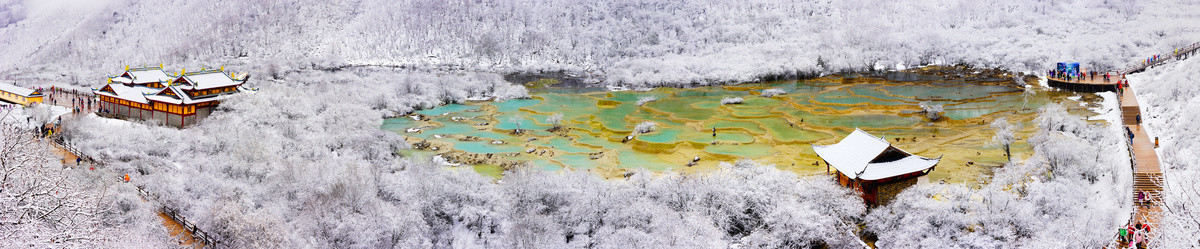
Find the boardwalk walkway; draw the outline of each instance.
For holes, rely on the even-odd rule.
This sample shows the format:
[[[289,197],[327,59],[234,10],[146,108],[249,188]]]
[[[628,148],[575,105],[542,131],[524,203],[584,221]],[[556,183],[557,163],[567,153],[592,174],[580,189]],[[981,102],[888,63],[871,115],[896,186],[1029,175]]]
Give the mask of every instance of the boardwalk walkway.
[[[1193,55],[1200,47],[1200,41],[1180,48],[1178,48],[1171,52],[1149,57],[1145,60],[1119,71],[1120,72],[1126,74],[1141,72],[1150,67],[1161,65],[1174,61],[1173,59],[1186,59]]]
[[[1069,90],[1086,92],[1117,91],[1123,126],[1128,143],[1128,152],[1130,156],[1133,178],[1132,192],[1134,207],[1133,213],[1127,227],[1131,227],[1135,224],[1146,224],[1150,226],[1152,231],[1158,229],[1158,224],[1163,207],[1162,196],[1164,181],[1163,174],[1160,167],[1160,162],[1156,153],[1157,141],[1148,136],[1141,122],[1143,117],[1140,111],[1140,105],[1132,89],[1126,83],[1123,88],[1117,83],[1124,81],[1124,74],[1140,72],[1147,68],[1164,64],[1179,59],[1185,59],[1200,51],[1200,41],[1175,50],[1167,54],[1152,56],[1134,65],[1117,72],[1108,72],[1113,77],[1106,81],[1099,73],[1096,77],[1090,77],[1074,80],[1070,80],[1048,77],[1048,81],[1052,86]],[[1116,238],[1108,247],[1113,248],[1120,247],[1128,245],[1119,245]]]
[[[198,248],[209,247],[218,247],[217,241],[209,235],[188,221],[176,211],[164,206],[158,214],[171,236],[178,238],[179,246],[184,247]],[[64,90],[60,88],[52,88],[43,104],[59,105],[72,109],[71,113],[63,115],[67,120],[77,116],[84,116],[97,110],[98,106],[91,93],[71,90]],[[81,161],[89,166],[99,166],[103,163],[95,161],[88,157],[81,157],[82,153],[63,141],[61,137],[49,138],[52,150],[66,166],[81,167]],[[145,199],[151,199],[155,197],[139,186],[139,194]],[[54,134],[61,134],[60,127],[54,126]]]
[[[1130,144],[1131,162],[1134,182],[1133,189],[1133,196],[1136,209],[1133,218],[1133,222],[1141,222],[1155,228],[1158,220],[1157,212],[1161,211],[1161,198],[1163,178],[1153,139],[1148,136],[1140,121],[1141,117],[1140,108],[1132,90],[1121,91],[1121,101],[1122,119],[1126,130],[1133,136],[1129,139]]]

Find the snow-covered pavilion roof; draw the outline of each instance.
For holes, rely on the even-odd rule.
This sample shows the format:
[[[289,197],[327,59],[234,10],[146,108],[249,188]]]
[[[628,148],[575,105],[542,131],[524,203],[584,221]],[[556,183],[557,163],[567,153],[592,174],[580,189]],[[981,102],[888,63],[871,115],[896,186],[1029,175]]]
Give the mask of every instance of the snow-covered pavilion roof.
[[[160,68],[140,68],[138,69],[130,69],[120,76],[112,78],[113,82],[139,84],[146,84],[156,82],[166,82],[174,79],[166,73]]]
[[[33,97],[40,96],[40,93],[33,89],[17,86],[12,84],[4,83],[0,83],[0,91],[2,91],[18,95],[25,97]]]
[[[192,85],[186,87],[190,90],[199,90],[216,88],[234,86],[238,85],[244,82],[244,80],[236,80],[227,75],[222,71],[208,71],[194,74],[185,74],[182,78]]]
[[[862,174],[858,175],[858,179],[869,180],[877,180],[901,175],[924,170],[935,166],[940,162],[940,158],[928,158],[915,155],[911,155],[896,161],[881,163],[871,163],[866,166],[866,170]]]
[[[148,104],[145,94],[151,94],[158,91],[157,89],[153,88],[138,86],[126,86],[122,84],[108,84],[106,86],[112,89],[112,93],[100,90],[94,90],[93,93],[131,101],[139,103]]]
[[[837,143],[832,145],[813,145],[813,149],[823,160],[843,174],[852,179],[876,180],[924,170],[934,166],[939,162],[940,158],[929,158],[913,155],[897,148],[894,149],[908,156],[893,161],[879,162],[874,161],[890,148],[895,148],[883,138],[876,137],[856,128],[854,131]]]
[[[241,91],[241,88],[230,93],[219,94],[207,96],[202,96],[195,98],[189,96],[177,86],[168,86],[161,91],[169,91],[174,94],[174,96],[161,94],[153,94],[145,96],[147,99],[160,102],[176,104],[193,104],[221,100],[233,95],[232,93],[236,93]]]

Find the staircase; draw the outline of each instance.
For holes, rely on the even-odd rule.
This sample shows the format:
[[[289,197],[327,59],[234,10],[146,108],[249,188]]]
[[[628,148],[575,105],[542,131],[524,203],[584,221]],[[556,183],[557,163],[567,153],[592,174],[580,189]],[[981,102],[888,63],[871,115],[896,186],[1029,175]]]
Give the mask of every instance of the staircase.
[[[1161,204],[1162,196],[1162,188],[1161,184],[1163,181],[1162,173],[1134,173],[1133,200],[1136,205],[1156,205]],[[1138,192],[1142,192],[1146,193],[1146,200],[1142,202],[1138,201]]]

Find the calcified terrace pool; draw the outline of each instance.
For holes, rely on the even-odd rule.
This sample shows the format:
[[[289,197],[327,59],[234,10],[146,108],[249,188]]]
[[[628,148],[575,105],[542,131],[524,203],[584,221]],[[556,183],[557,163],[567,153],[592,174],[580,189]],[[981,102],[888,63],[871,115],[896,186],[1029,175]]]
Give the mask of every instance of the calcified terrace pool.
[[[996,118],[1005,117],[1024,126],[1018,137],[1029,137],[1038,108],[1051,102],[1057,102],[1081,115],[1091,115],[1084,105],[1098,105],[1098,96],[1089,94],[1068,99],[1079,94],[1047,90],[1035,85],[1035,94],[1026,99],[1021,88],[1010,79],[975,82],[969,80],[944,81],[936,77],[905,73],[898,76],[831,76],[813,79],[697,88],[661,88],[643,92],[551,87],[532,89],[532,98],[494,102],[489,101],[454,104],[418,111],[412,115],[386,119],[381,128],[403,134],[409,143],[419,145],[409,153],[417,155],[439,154],[453,162],[471,165],[478,171],[498,177],[503,168],[525,162],[545,170],[571,169],[588,171],[608,176],[618,176],[631,169],[662,171],[699,172],[716,169],[718,163],[748,158],[806,175],[826,172],[826,166],[814,164],[820,160],[811,149],[811,144],[833,144],[857,127],[888,140],[898,147],[915,154],[932,157],[945,156],[929,178],[934,181],[969,182],[985,178],[992,168],[1005,161],[1002,150],[988,145],[993,134],[987,125]],[[922,101],[945,105],[944,118],[934,123],[918,112]],[[658,123],[655,131],[635,135],[631,141],[624,141],[643,120]],[[563,114],[563,130],[552,132],[546,118],[555,112]],[[1013,146],[1014,159],[1028,157],[1029,145],[1019,142]],[[788,94],[760,98],[761,91],[772,88],[784,89]],[[721,105],[724,97],[744,97],[743,104]],[[638,106],[638,98],[655,95],[659,100]],[[521,116],[520,128],[528,131],[516,136],[514,116]],[[695,165],[687,166],[696,157],[701,158]]]

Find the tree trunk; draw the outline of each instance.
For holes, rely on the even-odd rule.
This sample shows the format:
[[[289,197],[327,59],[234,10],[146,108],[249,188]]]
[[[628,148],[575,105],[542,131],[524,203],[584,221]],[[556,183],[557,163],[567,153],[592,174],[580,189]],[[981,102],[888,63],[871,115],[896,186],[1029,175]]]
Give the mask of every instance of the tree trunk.
[[[1004,147],[1006,157],[1009,163],[1010,161],[1011,163],[1011,155],[1010,148],[1010,144],[1005,144]]]

